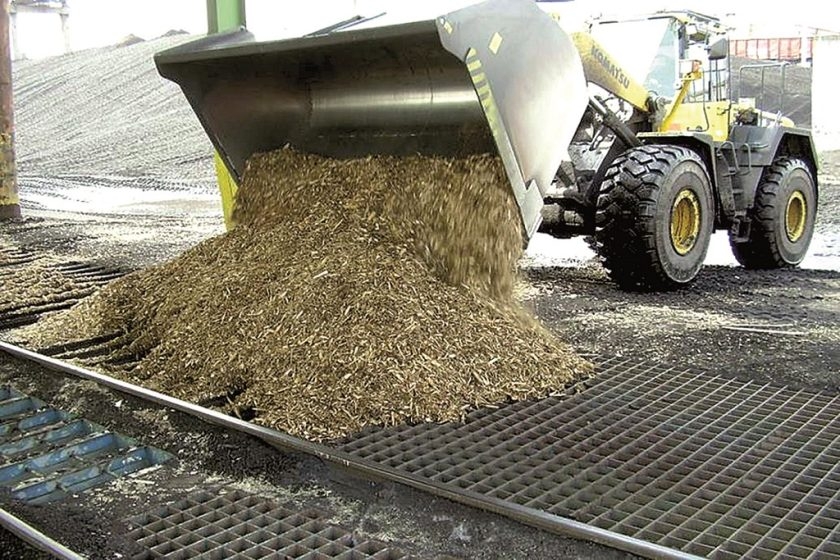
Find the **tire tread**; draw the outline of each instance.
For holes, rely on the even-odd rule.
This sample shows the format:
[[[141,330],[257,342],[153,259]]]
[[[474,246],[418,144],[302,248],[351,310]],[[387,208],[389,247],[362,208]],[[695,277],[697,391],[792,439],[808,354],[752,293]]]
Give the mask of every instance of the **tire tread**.
[[[734,257],[746,269],[774,269],[797,266],[786,261],[780,250],[775,233],[775,229],[778,212],[778,193],[787,174],[800,167],[806,170],[813,184],[813,178],[807,165],[803,160],[787,156],[782,156],[775,159],[773,163],[766,169],[758,187],[751,216],[752,223],[749,240],[739,243],[730,234],[730,244]]]
[[[661,185],[675,166],[687,160],[695,162],[705,170],[705,165],[694,151],[680,146],[666,145],[647,145],[629,150],[617,158],[606,173],[597,198],[595,247],[610,278],[623,289],[646,290],[668,290],[684,285],[670,278],[663,267],[656,248],[656,197]]]

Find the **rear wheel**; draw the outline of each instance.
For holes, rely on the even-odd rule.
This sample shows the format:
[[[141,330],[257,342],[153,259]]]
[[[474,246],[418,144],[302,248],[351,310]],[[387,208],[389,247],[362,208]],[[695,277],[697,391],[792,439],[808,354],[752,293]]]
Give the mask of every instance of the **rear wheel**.
[[[630,149],[617,158],[606,174],[598,198],[596,220],[596,249],[611,278],[623,288],[650,290],[670,289],[684,285],[693,280],[703,264],[714,225],[714,198],[705,165],[696,153],[684,147],[665,145],[651,145]]]
[[[804,259],[813,234],[817,205],[816,185],[809,167],[803,160],[787,157],[779,157],[766,169],[756,192],[755,204],[751,213],[750,237],[745,241],[739,241],[730,234],[730,243],[734,255],[740,264],[749,269],[770,269],[797,265]]]

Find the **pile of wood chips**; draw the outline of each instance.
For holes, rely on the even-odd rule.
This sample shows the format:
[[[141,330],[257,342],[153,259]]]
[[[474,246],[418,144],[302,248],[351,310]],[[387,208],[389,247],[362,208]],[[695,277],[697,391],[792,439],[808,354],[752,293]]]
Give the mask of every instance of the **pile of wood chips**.
[[[315,441],[343,436],[369,425],[456,420],[474,407],[548,395],[589,374],[591,366],[519,308],[512,295],[522,243],[518,216],[500,161],[485,155],[453,160],[426,157],[335,160],[284,149],[251,158],[237,199],[235,230],[208,240],[170,262],[122,278],[68,312],[48,319],[25,333],[28,343],[39,347],[117,332],[126,344],[115,355],[141,359],[132,369],[111,372],[128,380],[193,402],[227,395],[231,411],[250,409],[256,413],[256,421]]]
[[[40,305],[46,305],[54,301],[57,296],[63,299],[81,298],[90,294],[94,290],[87,286],[80,286],[79,283],[56,267],[52,266],[53,262],[48,259],[43,258],[30,262],[5,266],[0,266],[0,284],[2,288],[0,292],[0,320],[5,313],[26,311],[30,307],[36,307]],[[9,262],[9,258],[0,252],[0,265]]]

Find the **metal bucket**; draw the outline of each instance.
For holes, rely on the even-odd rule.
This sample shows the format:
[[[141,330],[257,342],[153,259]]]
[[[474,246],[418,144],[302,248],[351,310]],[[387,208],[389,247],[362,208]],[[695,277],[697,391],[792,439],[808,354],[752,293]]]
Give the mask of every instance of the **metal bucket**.
[[[523,218],[524,231],[529,238],[539,227],[543,193],[548,189],[583,114],[588,96],[580,58],[569,36],[530,0],[490,0],[431,20],[374,28],[349,30],[282,41],[258,42],[245,30],[203,38],[157,54],[155,60],[161,75],[179,84],[231,174],[241,180],[246,160],[254,153],[273,150],[288,144],[300,150],[343,159],[373,154],[454,156],[478,153],[500,154]]]

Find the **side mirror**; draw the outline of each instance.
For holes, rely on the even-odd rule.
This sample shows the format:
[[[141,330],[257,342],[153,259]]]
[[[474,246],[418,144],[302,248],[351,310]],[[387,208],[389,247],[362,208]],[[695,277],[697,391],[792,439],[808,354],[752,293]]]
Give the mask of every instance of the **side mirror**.
[[[725,59],[729,54],[729,43],[727,38],[722,37],[710,45],[708,55],[710,60],[718,60]]]

